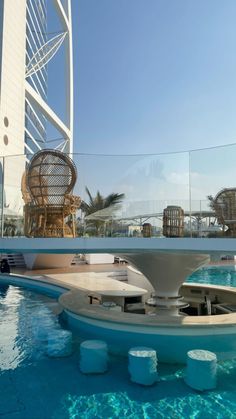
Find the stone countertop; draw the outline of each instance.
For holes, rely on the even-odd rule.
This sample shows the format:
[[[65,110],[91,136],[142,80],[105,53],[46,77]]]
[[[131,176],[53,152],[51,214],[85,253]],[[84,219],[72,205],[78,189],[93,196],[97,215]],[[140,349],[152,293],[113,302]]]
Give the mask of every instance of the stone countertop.
[[[115,296],[129,297],[134,296],[140,296],[146,294],[147,290],[112,278],[111,273],[107,272],[86,272],[82,273],[52,274],[46,276],[49,280],[52,279],[80,289],[86,291],[91,292],[102,295]]]

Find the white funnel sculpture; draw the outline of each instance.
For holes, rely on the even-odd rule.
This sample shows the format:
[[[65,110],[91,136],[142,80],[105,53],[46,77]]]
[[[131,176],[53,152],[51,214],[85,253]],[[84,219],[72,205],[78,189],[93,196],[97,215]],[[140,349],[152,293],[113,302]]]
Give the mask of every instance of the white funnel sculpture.
[[[139,270],[151,283],[155,290],[155,303],[158,314],[171,315],[179,315],[179,308],[186,306],[186,304],[181,301],[181,297],[179,294],[179,289],[187,277],[193,272],[202,266],[209,262],[209,255],[205,254],[185,253],[167,253],[161,252],[155,253],[149,252],[151,253],[136,253],[122,254],[122,256]]]

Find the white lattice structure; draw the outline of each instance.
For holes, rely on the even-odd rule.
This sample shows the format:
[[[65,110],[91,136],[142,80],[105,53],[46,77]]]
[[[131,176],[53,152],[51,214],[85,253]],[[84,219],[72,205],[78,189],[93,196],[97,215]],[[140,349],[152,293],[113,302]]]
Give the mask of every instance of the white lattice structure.
[[[54,7],[55,17],[59,17],[60,26],[57,25],[58,33],[49,33],[48,27],[50,22],[47,13],[47,4],[46,0],[24,0],[26,7],[26,51],[25,74],[25,113],[26,117],[25,132],[25,153],[34,153],[45,147],[58,149],[62,151],[72,152],[73,120],[73,72],[72,49],[71,0],[50,0]],[[64,44],[65,52],[65,59],[66,63],[65,82],[65,89],[67,93],[66,114],[63,119],[59,118],[55,111],[47,102],[47,94],[48,86],[47,79],[48,67],[59,49]],[[47,136],[46,127],[47,120],[56,128],[59,133],[59,141],[53,141]],[[62,87],[58,85],[58,90]]]
[[[73,148],[73,72],[72,47],[71,0],[9,0],[1,0],[0,5],[0,142],[0,156],[6,156],[32,154],[44,148],[52,148],[71,153]],[[5,206],[18,213],[22,204],[20,189],[20,180],[25,167],[26,159],[20,158],[6,158],[4,163],[1,159],[0,179],[2,179],[2,171],[4,167],[5,193]],[[63,76],[64,87],[60,81],[57,91],[66,94],[64,110],[65,115],[58,115],[56,110],[49,104],[48,96],[48,73],[57,53],[63,47],[60,59],[66,61],[60,65],[66,70]],[[59,134],[57,141],[51,137],[53,129]],[[50,32],[50,27],[54,27],[54,32]],[[54,77],[53,83],[57,83]]]

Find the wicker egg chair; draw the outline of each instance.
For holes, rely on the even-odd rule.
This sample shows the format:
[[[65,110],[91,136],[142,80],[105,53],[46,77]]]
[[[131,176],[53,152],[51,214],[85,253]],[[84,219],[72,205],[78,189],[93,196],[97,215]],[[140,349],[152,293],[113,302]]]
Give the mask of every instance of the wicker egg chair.
[[[224,235],[232,237],[236,237],[236,188],[226,188],[218,192],[213,201],[213,207],[219,224],[222,224]]]
[[[81,201],[80,197],[72,195],[71,193],[76,181],[77,173],[74,162],[66,155],[60,151],[45,149],[35,154],[29,164],[29,166],[22,179],[22,192],[25,203],[25,232],[26,236],[35,237],[75,237],[75,214],[80,205]]]

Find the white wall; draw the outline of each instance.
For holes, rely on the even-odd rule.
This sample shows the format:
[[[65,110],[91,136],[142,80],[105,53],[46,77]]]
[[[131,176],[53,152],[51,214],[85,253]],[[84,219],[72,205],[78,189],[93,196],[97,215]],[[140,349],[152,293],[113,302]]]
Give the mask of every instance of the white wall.
[[[108,254],[104,254],[104,253],[102,254],[86,254],[85,258],[86,262],[86,263],[91,264],[110,264],[114,263],[114,255]]]
[[[30,254],[27,253],[23,254],[27,269],[42,269],[63,268],[67,268],[71,266],[71,263],[75,255],[73,254],[42,254],[32,253]]]
[[[24,153],[24,128],[25,98],[25,87],[24,83],[25,77],[25,57],[26,35],[26,0],[4,0],[4,6],[3,29],[2,58],[1,81],[0,114],[0,145],[1,155],[15,155]],[[7,117],[9,121],[9,127],[4,127],[4,117]],[[8,135],[8,145],[4,145],[3,135]]]
[[[24,125],[25,103],[25,55],[26,33],[26,0],[4,0],[3,30],[2,57],[0,100],[0,156],[24,154]],[[24,166],[24,160],[15,158],[11,160],[6,158],[5,177],[6,203],[11,210],[19,211],[18,201],[21,201],[20,184],[22,174]],[[4,120],[7,116],[9,125],[5,127]],[[4,136],[7,136],[8,142],[4,141]]]

